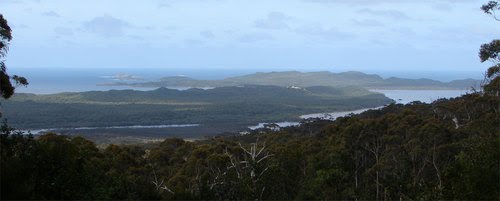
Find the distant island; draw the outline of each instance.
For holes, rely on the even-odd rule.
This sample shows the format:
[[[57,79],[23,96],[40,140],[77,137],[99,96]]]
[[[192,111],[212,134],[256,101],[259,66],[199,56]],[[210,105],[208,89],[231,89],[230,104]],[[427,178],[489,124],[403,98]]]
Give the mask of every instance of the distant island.
[[[355,71],[351,71],[339,73],[334,73],[326,71],[316,72],[285,71],[283,72],[260,72],[252,74],[227,78],[218,80],[199,80],[183,76],[164,77],[157,81],[151,82],[140,82],[132,83],[118,82],[101,84],[99,85],[114,86],[151,87],[194,87],[198,88],[209,87],[220,87],[250,85],[269,85],[286,87],[289,86],[306,87],[317,86],[343,87],[352,86],[361,87],[367,89],[433,89],[437,90],[454,89],[458,89],[462,90],[474,88],[479,88],[480,80],[470,79],[456,80],[448,82],[443,82],[425,78],[419,79],[411,79],[392,77],[385,79],[378,75],[374,74],[368,74]]]

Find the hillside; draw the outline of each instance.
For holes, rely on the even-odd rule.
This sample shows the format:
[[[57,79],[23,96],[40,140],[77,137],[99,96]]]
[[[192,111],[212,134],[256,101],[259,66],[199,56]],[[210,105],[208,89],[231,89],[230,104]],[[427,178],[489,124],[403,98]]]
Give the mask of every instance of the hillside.
[[[131,145],[112,145],[99,149],[93,142],[81,137],[48,134],[35,138],[5,131],[0,135],[2,182],[10,184],[2,186],[2,199],[24,199],[141,200],[496,200],[499,196],[499,123],[499,97],[471,94],[450,100],[439,100],[431,104],[415,103],[406,105],[392,104],[380,110],[368,111],[359,115],[340,118],[335,121],[312,121],[297,127],[286,128],[280,131],[259,130],[243,136],[236,135],[191,142],[180,139],[167,139],[158,143]]]
[[[391,103],[390,99],[381,94],[373,93],[361,88],[349,87],[342,88],[322,87],[292,88],[273,86],[253,86],[229,87],[222,87],[208,90],[192,89],[182,91],[164,88],[160,88],[152,91],[119,90],[103,91],[95,91],[75,93],[64,93],[48,95],[18,94],[1,105],[5,108],[4,113],[12,126],[23,129],[60,128],[149,125],[196,124],[220,128],[226,131],[234,131],[259,122],[272,122],[288,120],[298,120],[300,115],[304,114],[329,111],[340,111],[379,106]]]
[[[227,78],[219,80],[198,80],[182,76],[166,77],[154,82],[132,83],[109,83],[106,85],[126,85],[138,87],[221,87],[226,86],[257,85],[292,86],[306,87],[315,86],[325,86],[338,87],[353,86],[362,87],[368,89],[461,89],[470,89],[472,86],[478,88],[479,80],[468,79],[462,80],[456,80],[449,82],[444,82],[428,79],[408,79],[392,77],[386,79],[374,74],[367,74],[360,72],[352,71],[340,73],[333,73],[325,71],[319,72],[308,72],[287,71],[283,72],[256,73],[247,75]]]

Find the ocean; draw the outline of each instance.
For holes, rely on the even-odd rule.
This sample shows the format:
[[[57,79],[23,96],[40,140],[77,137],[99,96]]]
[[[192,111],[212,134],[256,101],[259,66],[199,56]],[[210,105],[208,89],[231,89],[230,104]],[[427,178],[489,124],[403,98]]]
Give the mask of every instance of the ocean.
[[[257,72],[284,71],[282,70],[242,69],[192,69],[152,69],[144,68],[122,69],[99,68],[85,69],[57,68],[10,68],[9,73],[26,77],[30,84],[26,87],[18,87],[16,90],[17,93],[47,94],[65,92],[100,91],[104,91],[114,89],[124,89],[151,90],[155,88],[138,88],[118,86],[99,86],[102,84],[116,82],[127,82],[129,83],[151,81],[156,81],[163,77],[173,76],[177,76],[181,75],[196,79],[214,80],[229,77],[249,74]],[[459,71],[455,72],[405,71],[369,71],[366,73],[377,74],[384,78],[392,77],[409,78],[415,79],[420,78],[428,78],[443,81],[450,81],[456,79],[464,79],[468,78],[481,79],[483,75],[480,71],[474,72],[469,72]],[[306,72],[313,71],[320,71],[311,69],[312,70],[301,70]],[[343,72],[332,69],[331,72]]]

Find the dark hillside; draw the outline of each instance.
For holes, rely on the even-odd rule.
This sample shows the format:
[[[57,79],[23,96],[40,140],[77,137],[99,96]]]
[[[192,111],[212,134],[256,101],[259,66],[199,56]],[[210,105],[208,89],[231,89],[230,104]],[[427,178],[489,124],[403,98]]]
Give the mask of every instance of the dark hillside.
[[[110,145],[100,150],[91,142],[79,137],[70,138],[51,134],[44,135],[37,138],[16,134],[4,128],[1,136],[1,199],[129,199],[152,200],[161,199],[194,200],[220,199],[239,200],[261,199],[268,200],[385,200],[495,200],[499,198],[500,128],[499,97],[471,94],[449,100],[439,100],[429,104],[415,102],[407,105],[393,104],[379,110],[374,110],[333,121],[305,121],[302,126],[273,131],[264,129],[243,136],[237,135],[193,142],[188,142],[181,139],[167,139],[160,143],[131,146]]]
[[[290,120],[298,121],[300,115],[328,111],[346,111],[356,109],[381,106],[393,101],[379,93],[373,93],[361,88],[351,87],[338,88],[324,87],[297,88],[270,86],[248,85],[236,87],[223,87],[205,90],[199,89],[190,89],[182,91],[164,88],[148,91],[121,90],[99,91],[45,95],[16,94],[13,98],[3,103],[5,110],[5,115],[11,125],[17,128],[26,129],[97,127],[147,125],[192,124],[201,124],[205,126],[225,128],[227,130],[227,124],[233,124],[229,130],[235,131],[243,130],[247,127],[262,122],[276,122]],[[200,132],[199,136],[206,135],[206,132]]]

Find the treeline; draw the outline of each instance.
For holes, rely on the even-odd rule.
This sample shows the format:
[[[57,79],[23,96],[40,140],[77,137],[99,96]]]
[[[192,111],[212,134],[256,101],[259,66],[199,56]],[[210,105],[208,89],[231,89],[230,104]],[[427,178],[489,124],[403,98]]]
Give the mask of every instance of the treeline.
[[[342,118],[335,121],[310,121],[301,126],[274,131],[262,129],[245,136],[219,137],[204,141],[188,142],[181,139],[168,139],[160,143],[131,146],[110,145],[101,150],[94,143],[80,137],[69,137],[52,134],[37,137],[21,135],[4,125],[0,139],[1,151],[1,199],[137,199],[146,200],[165,199],[198,200],[247,200],[251,199],[272,200],[310,199],[345,200],[499,200],[500,136],[500,97],[477,94],[471,94],[449,100],[438,100],[431,104],[416,102],[406,105],[393,104],[382,109]]]
[[[370,107],[376,107],[393,102],[382,94],[374,93],[358,88],[311,87],[306,89],[290,89],[285,87],[269,86],[247,86],[243,87],[225,87],[208,90],[194,89],[182,91],[163,88],[151,91],[118,90],[65,93],[46,95],[17,94],[10,99],[2,102],[3,116],[9,119],[9,125],[22,129],[94,127],[144,125],[185,124],[201,124],[213,126],[230,123],[240,126],[233,131],[244,129],[248,126],[262,122],[277,122],[289,120],[300,120],[298,116],[305,114],[327,111],[345,111]]]

